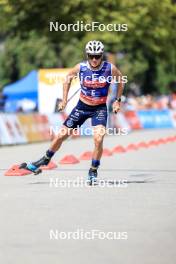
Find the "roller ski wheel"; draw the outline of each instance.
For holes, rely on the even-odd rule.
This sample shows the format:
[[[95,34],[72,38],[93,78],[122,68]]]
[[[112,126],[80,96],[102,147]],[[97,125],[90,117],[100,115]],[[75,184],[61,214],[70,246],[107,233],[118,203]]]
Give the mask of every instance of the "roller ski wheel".
[[[19,169],[25,169],[32,172],[33,173],[35,174],[33,175],[37,175],[41,173],[42,171],[42,170],[31,163],[22,163],[19,167]]]
[[[89,171],[87,181],[88,185],[90,185],[91,186],[96,184],[97,182],[97,174],[98,176],[97,170],[90,168]]]

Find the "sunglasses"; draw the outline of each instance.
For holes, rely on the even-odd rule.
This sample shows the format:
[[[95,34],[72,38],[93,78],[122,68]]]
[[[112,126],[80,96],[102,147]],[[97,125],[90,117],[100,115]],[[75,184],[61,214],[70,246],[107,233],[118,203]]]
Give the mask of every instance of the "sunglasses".
[[[101,58],[103,56],[101,55],[94,55],[88,54],[88,58],[91,60],[93,60],[94,57],[96,60],[97,60]]]

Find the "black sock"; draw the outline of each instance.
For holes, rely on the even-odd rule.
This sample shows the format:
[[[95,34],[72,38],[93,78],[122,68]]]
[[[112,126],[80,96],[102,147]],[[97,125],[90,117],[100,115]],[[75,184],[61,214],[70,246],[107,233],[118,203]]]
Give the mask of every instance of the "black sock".
[[[96,160],[92,159],[92,162],[91,167],[93,170],[97,170],[100,164],[100,160]]]
[[[51,159],[54,155],[56,153],[50,150],[47,150],[46,152],[46,156]]]

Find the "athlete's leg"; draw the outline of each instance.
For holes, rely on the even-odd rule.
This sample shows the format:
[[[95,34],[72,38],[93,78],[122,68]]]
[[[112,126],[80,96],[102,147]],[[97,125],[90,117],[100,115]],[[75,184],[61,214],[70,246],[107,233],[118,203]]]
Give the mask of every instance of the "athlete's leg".
[[[65,126],[63,126],[60,130],[59,132],[54,138],[50,146],[49,150],[53,152],[55,152],[60,149],[61,146],[64,140],[66,140],[71,134],[73,129],[71,129]]]
[[[94,131],[93,135],[94,139],[94,149],[92,159],[91,167],[88,174],[88,182],[93,183],[91,182],[96,182],[97,176],[97,170],[100,165],[100,160],[102,155],[103,149],[103,142],[106,131],[107,115],[107,107],[105,106],[103,106],[96,111],[92,117],[92,124],[94,127]]]
[[[51,159],[54,155],[57,150],[61,147],[63,141],[69,137],[73,131],[73,129],[74,129],[82,125],[82,124],[87,117],[84,113],[83,111],[78,111],[80,110],[76,107],[75,107],[70,114],[63,124],[63,126],[60,130],[58,134],[58,135],[55,136],[51,144],[49,149],[47,150],[45,155],[37,161],[28,163],[29,164],[24,163],[20,165],[22,165],[22,167],[26,166],[26,168],[34,172],[36,172],[39,167],[43,165],[47,165],[50,161]]]
[[[102,155],[103,149],[103,141],[106,129],[103,125],[96,125],[98,126],[94,127],[94,149],[92,159],[91,168],[89,169],[88,178],[88,182],[93,183],[91,182],[96,182],[97,178],[97,170],[100,164],[100,160]]]
[[[93,156],[93,160],[100,160],[102,155],[103,149],[103,142],[106,131],[106,128],[102,125],[98,125],[94,127],[94,136],[93,134],[94,140],[94,147]]]
[[[55,153],[61,146],[62,142],[69,137],[73,129],[68,128],[65,126],[63,126],[60,130],[59,132],[54,138],[49,149],[48,149],[43,157],[36,161],[28,163],[29,164],[24,163],[20,166],[25,168],[25,167],[29,170],[35,172],[33,173],[37,172],[38,168],[43,165],[48,165],[48,164]]]
[[[100,160],[102,155],[103,149],[103,142],[106,131],[107,117],[107,109],[106,105],[104,106],[102,106],[99,108],[97,110],[94,114],[92,118],[92,124],[94,128],[94,148],[92,160],[92,167],[98,167],[100,164]]]

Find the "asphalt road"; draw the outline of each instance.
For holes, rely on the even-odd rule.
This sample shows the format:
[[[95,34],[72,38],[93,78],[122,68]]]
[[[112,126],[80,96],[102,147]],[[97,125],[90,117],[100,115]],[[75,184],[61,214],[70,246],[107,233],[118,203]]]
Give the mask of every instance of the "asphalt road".
[[[89,187],[84,183],[90,161],[83,161],[75,165],[59,165],[57,169],[50,171],[46,171],[42,174],[37,176],[10,177],[4,176],[5,170],[14,164],[37,159],[42,156],[49,143],[42,143],[21,146],[4,147],[0,149],[0,209],[1,214],[0,221],[0,263],[7,264],[67,264],[71,263],[76,264],[88,263],[95,264],[132,264],[175,264],[176,258],[175,244],[176,240],[176,143],[169,143],[146,149],[124,153],[102,158],[101,167],[99,171],[99,179],[103,181],[96,186]],[[150,130],[132,133],[127,136],[112,136],[106,137],[104,146],[111,149],[118,144],[126,145],[131,143],[175,135],[175,130]],[[57,163],[66,154],[73,154],[77,156],[87,150],[91,150],[93,145],[90,137],[80,139],[68,140],[54,158]],[[111,233],[116,238],[108,237]]]

